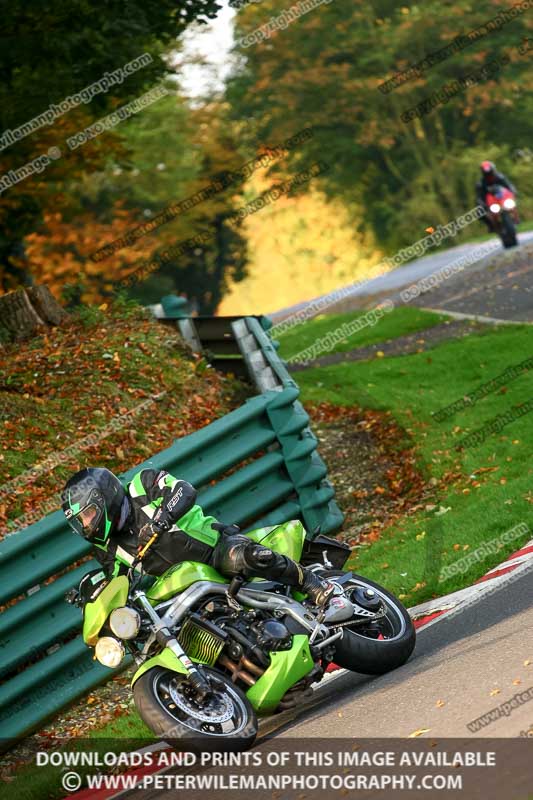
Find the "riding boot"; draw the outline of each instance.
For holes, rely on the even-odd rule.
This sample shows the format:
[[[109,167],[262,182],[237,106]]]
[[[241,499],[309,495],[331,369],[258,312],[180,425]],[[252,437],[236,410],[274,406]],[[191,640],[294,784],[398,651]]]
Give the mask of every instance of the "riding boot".
[[[335,590],[335,586],[328,581],[321,580],[312,570],[304,568],[305,578],[302,589],[317,606],[326,606]]]
[[[223,575],[231,576],[242,573],[245,577],[260,577],[270,580],[275,580],[295,588],[308,595],[311,600],[317,605],[326,605],[334,591],[334,586],[328,582],[321,581],[315,573],[299,564],[295,561],[268,548],[253,542],[241,534],[221,538],[214,549],[210,563]]]
[[[293,586],[308,595],[309,599],[318,606],[323,606],[327,605],[335,589],[334,585],[327,581],[323,581],[311,570],[302,566],[286,556],[281,556],[286,562],[285,570],[283,574],[278,577],[281,582]]]
[[[331,583],[321,580],[313,571],[302,566],[297,562],[284,555],[279,554],[259,545],[255,545],[249,554],[249,562],[262,563],[268,570],[269,576],[286,585],[293,586],[307,595],[318,606],[326,606],[335,588]]]

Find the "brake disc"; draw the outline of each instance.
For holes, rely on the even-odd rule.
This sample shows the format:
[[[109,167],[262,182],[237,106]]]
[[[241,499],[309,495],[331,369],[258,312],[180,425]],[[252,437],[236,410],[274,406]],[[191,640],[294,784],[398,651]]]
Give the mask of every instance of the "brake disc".
[[[216,702],[216,708],[206,705],[200,709],[194,702],[181,693],[175,685],[171,685],[169,688],[170,695],[173,701],[179,708],[190,716],[203,722],[218,724],[225,722],[231,719],[235,710],[234,704],[229,696],[225,694],[221,695],[213,693],[211,703]]]

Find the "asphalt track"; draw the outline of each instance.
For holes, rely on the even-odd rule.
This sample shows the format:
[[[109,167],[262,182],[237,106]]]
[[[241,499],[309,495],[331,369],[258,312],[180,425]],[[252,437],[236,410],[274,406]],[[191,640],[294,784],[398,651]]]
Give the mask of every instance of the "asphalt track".
[[[401,290],[412,285],[464,257],[472,255],[483,245],[494,244],[494,250],[490,255],[479,259],[435,288],[410,301],[414,305],[434,308],[439,310],[478,315],[510,321],[520,321],[533,322],[533,258],[531,251],[533,231],[518,234],[519,246],[504,251],[496,238],[487,242],[465,244],[419,258],[353,288],[348,295],[344,293],[336,300],[335,292],[310,299],[290,307],[273,312],[268,315],[276,324],[306,308],[314,301],[323,301],[322,310],[316,313],[336,313],[371,307],[388,298],[398,303]]]
[[[414,654],[405,666],[387,675],[371,678],[344,672],[317,689],[311,708],[273,719],[263,727],[263,733],[286,737],[408,737],[422,729],[428,729],[424,736],[451,737],[515,737],[533,727],[533,693],[530,701],[519,705],[475,732],[468,728],[468,724],[533,686],[533,564],[491,591],[480,596],[479,600],[419,630]]]
[[[505,713],[502,709],[496,717],[475,733],[468,725],[533,686],[533,565],[530,561],[492,589],[447,615],[435,620],[419,631],[415,651],[408,663],[394,672],[378,677],[367,677],[346,672],[334,673],[319,687],[306,705],[262,721],[256,748],[263,752],[271,739],[301,742],[302,747],[310,748],[311,740],[316,739],[321,749],[334,739],[390,739],[392,746],[416,733],[419,744],[424,739],[456,739],[460,749],[459,740],[486,738],[490,740],[522,737],[533,725],[533,697]],[[126,800],[172,800],[177,792],[153,787],[122,792],[114,796]],[[519,790],[533,788],[533,758],[524,762],[523,753],[509,780],[517,779]],[[424,797],[466,797],[445,792],[424,792]],[[180,774],[180,768],[163,769],[165,775]],[[531,764],[531,775],[524,774],[524,763]],[[479,787],[484,798],[494,795]],[[310,797],[296,792],[291,797]],[[533,752],[533,743],[525,743]],[[356,796],[367,797],[366,791]]]

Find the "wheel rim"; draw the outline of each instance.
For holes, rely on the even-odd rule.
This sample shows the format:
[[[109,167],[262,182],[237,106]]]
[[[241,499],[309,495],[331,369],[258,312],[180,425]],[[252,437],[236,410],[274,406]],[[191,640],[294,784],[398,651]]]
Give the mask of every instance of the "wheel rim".
[[[347,597],[351,600],[351,592],[358,588],[370,588],[377,594],[381,601],[385,614],[376,621],[371,621],[367,624],[362,622],[355,624],[353,628],[349,625],[343,626],[354,634],[368,639],[388,641],[393,641],[402,637],[406,631],[407,625],[403,614],[398,604],[387,596],[378,586],[368,583],[362,579],[352,579],[346,583],[342,585]],[[331,581],[336,580],[331,575]]]
[[[204,673],[208,678],[212,691],[210,696],[201,703],[196,702],[193,692],[184,675],[168,671],[156,674],[153,679],[152,688],[154,696],[159,704],[178,724],[187,728],[194,734],[224,737],[238,735],[245,727],[248,721],[248,714],[246,706],[237,689],[213,672],[205,670]],[[173,732],[167,731],[164,735],[171,736]]]

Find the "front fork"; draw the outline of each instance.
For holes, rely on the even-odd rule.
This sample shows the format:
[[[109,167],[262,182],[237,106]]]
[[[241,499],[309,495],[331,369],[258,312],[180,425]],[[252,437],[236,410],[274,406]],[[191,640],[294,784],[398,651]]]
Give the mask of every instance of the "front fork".
[[[133,599],[140,604],[154,624],[154,631],[156,640],[163,648],[166,647],[172,652],[182,666],[189,679],[190,683],[202,699],[210,690],[209,684],[203,675],[190,659],[173,634],[160,618],[149,602],[144,592],[138,591],[133,594]]]

